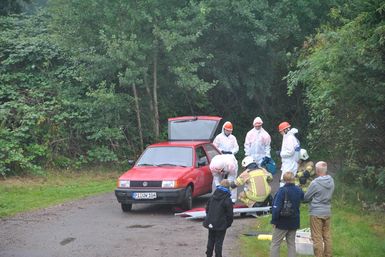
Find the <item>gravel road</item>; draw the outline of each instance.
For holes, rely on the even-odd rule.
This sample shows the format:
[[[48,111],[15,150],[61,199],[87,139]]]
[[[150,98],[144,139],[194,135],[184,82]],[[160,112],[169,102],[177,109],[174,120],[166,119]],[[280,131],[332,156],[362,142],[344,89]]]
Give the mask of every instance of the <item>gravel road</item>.
[[[94,257],[140,256],[145,257],[161,256],[168,257],[192,256],[193,257],[204,256],[207,239],[207,230],[201,226],[201,222],[188,220],[175,216],[170,206],[156,205],[134,205],[132,213],[123,213],[112,192],[32,212],[22,214],[6,219],[0,220],[0,257],[67,257],[71,256]],[[239,235],[252,224],[254,218],[240,218],[235,220],[225,239],[224,250],[224,256],[237,256],[237,244]],[[206,196],[194,200],[194,207],[200,207],[204,205],[208,197]]]
[[[201,225],[201,221],[186,220],[174,215],[173,207],[166,205],[133,205],[133,211],[129,213],[122,212],[113,192],[75,201],[36,211],[21,214],[8,218],[0,220],[0,257],[67,257],[71,256],[92,257],[116,257],[120,256],[139,257],[175,257],[188,256],[195,257],[204,256],[207,239],[207,230]],[[244,218],[236,218],[225,239],[223,252],[225,257],[237,257],[239,250],[239,238],[242,233],[250,230],[249,228],[255,224],[255,220],[252,216]],[[204,207],[208,199],[207,195],[194,200],[194,207]],[[272,191],[276,191],[276,183],[274,183]]]

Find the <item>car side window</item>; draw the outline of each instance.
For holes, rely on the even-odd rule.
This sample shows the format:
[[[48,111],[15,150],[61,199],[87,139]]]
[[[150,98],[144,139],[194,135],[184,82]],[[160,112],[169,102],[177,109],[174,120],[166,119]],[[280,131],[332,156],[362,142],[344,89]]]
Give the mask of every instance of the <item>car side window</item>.
[[[208,155],[210,161],[211,161],[213,157],[219,154],[219,153],[212,145],[208,144],[207,144],[203,147],[205,147],[207,155]]]
[[[205,152],[203,148],[204,147],[198,147],[196,150],[196,167],[203,166],[209,165],[208,164],[208,160]]]

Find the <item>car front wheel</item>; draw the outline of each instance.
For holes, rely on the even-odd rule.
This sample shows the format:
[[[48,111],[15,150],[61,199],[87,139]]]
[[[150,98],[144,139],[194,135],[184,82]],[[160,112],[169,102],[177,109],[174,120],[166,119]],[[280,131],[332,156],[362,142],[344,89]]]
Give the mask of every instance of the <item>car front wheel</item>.
[[[188,186],[185,191],[185,195],[184,202],[182,204],[182,209],[187,210],[193,209],[192,208],[192,187],[190,186]]]
[[[132,210],[132,204],[127,204],[121,203],[121,208],[123,212],[128,212]]]

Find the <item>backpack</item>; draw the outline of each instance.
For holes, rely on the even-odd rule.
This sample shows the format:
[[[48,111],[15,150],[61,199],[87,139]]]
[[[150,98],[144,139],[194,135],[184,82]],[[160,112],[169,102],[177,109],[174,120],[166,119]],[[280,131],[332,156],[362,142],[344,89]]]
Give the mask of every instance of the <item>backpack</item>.
[[[291,201],[288,198],[287,193],[287,189],[284,189],[285,193],[285,197],[282,209],[281,208],[280,215],[282,217],[290,217],[294,215],[294,210],[292,206],[293,205]]]
[[[260,166],[263,167],[269,172],[273,175],[276,173],[276,165],[273,159],[272,159],[268,157],[264,157],[261,162]]]

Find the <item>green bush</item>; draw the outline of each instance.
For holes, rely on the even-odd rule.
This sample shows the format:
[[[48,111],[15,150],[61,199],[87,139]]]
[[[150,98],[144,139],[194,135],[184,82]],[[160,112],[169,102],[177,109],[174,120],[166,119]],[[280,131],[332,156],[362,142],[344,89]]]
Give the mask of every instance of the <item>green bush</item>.
[[[367,166],[363,168],[359,165],[353,162],[351,162],[345,166],[342,170],[338,171],[337,178],[345,183],[343,184],[349,184],[349,187],[345,186],[346,188],[340,192],[343,194],[348,194],[353,195],[353,199],[361,201],[362,200],[368,203],[378,203],[382,204],[383,200],[383,196],[385,193],[384,179],[385,177],[385,168],[381,167]]]
[[[329,24],[322,27],[317,34],[306,41],[297,64],[296,70],[289,73],[288,80],[290,90],[300,85],[305,87],[305,93],[306,103],[309,109],[310,122],[308,139],[311,149],[330,159],[344,160],[344,179],[349,180],[359,185],[384,192],[384,175],[385,160],[384,156],[385,140],[385,85],[384,81],[385,65],[385,39],[384,35],[385,25],[384,19],[385,7],[382,1],[373,1],[356,1],[354,6],[347,5],[332,11],[331,16],[335,18],[334,24]]]
[[[100,146],[102,147],[96,147],[88,151],[88,157],[90,161],[105,162],[113,162],[118,160],[118,159],[115,153],[110,150],[106,147]]]

